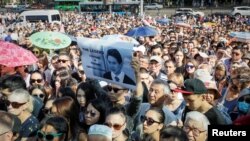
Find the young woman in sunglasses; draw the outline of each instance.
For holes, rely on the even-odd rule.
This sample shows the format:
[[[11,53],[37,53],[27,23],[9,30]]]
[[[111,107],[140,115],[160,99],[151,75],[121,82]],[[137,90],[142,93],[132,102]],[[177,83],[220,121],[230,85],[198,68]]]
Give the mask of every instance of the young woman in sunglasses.
[[[105,123],[103,123],[112,129],[112,140],[115,141],[129,141],[130,139],[130,134],[128,130],[127,129],[127,116],[124,109],[116,107],[110,109],[106,117]]]
[[[160,108],[153,107],[149,109],[144,116],[141,116],[141,120],[143,125],[143,132],[144,134],[143,139],[148,138],[150,138],[156,141],[159,141],[160,139],[160,132],[163,127],[164,127],[164,123],[165,117],[163,110]]]
[[[44,88],[44,87],[37,86],[33,86],[33,88],[32,86],[30,90],[29,90],[31,95],[34,95],[32,96],[39,98],[43,103],[47,103],[46,102],[48,98],[47,94]]]
[[[68,135],[69,127],[66,119],[62,117],[58,116],[51,116],[53,117],[49,117],[43,120],[41,124],[41,129],[37,131],[37,140],[40,141],[68,141]]]
[[[198,62],[196,60],[192,59],[188,61],[187,62],[185,66],[184,76],[184,80],[191,78],[193,78],[194,73],[195,71],[198,67]]]
[[[85,110],[84,115],[84,126],[87,131],[88,131],[90,126],[94,124],[103,124],[105,122],[105,118],[106,112],[109,106],[107,105],[103,99],[98,98],[98,99],[91,100],[88,104]]]

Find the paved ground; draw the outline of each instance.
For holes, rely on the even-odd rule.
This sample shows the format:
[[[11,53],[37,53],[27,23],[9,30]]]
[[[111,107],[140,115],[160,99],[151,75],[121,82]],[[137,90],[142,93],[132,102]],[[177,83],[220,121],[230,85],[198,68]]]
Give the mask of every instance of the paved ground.
[[[170,16],[174,14],[175,14],[175,12],[176,8],[165,8],[158,11],[159,10],[146,10],[144,11],[146,15],[156,16],[159,15],[163,15],[167,14],[165,15]],[[206,15],[218,12],[228,13],[232,10],[230,8],[224,9],[226,8],[221,9],[217,8],[216,9],[212,8],[210,9],[197,9],[197,11],[201,11],[205,13],[205,15]]]

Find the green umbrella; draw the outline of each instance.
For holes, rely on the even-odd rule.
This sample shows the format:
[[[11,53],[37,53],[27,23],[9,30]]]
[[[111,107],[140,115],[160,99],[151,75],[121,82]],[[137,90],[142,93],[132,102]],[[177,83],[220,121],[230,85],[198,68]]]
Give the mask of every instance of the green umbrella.
[[[71,44],[71,38],[66,35],[62,33],[58,32],[51,32],[48,31],[44,32],[37,32],[31,35],[29,39],[31,40],[32,44],[40,48],[49,49],[59,49],[67,47]]]

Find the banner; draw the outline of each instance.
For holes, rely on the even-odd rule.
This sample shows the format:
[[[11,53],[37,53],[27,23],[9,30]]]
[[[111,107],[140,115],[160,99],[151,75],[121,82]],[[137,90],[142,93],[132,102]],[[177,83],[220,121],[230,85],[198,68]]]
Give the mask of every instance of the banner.
[[[117,84],[130,89],[134,90],[135,88],[136,83],[134,71],[130,64],[132,57],[134,44],[125,42],[113,41],[115,40],[109,41],[100,39],[96,39],[80,37],[81,38],[77,38],[78,45],[82,52],[82,56],[81,57],[83,66],[85,73],[88,78],[93,78],[98,80],[102,80],[107,82]]]

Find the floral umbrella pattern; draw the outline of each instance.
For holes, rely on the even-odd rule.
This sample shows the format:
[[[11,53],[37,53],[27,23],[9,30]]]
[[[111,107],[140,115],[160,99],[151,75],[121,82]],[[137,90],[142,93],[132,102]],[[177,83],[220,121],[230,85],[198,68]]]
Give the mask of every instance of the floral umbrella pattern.
[[[12,67],[27,65],[30,65],[36,63],[38,59],[33,55],[33,53],[28,50],[25,49],[15,44],[3,41],[0,41],[0,64],[5,66]]]
[[[40,48],[49,49],[59,49],[67,47],[71,44],[71,38],[66,35],[62,33],[58,32],[39,32],[32,34],[30,37],[31,43]]]

